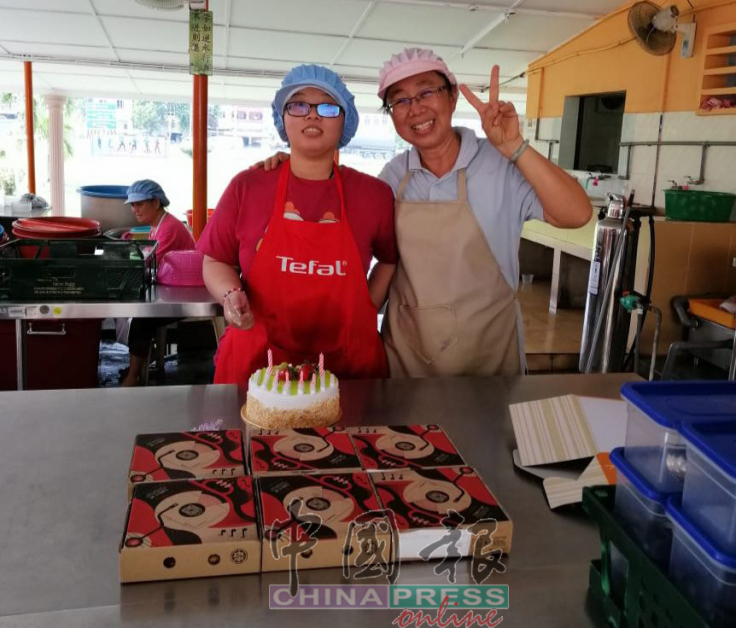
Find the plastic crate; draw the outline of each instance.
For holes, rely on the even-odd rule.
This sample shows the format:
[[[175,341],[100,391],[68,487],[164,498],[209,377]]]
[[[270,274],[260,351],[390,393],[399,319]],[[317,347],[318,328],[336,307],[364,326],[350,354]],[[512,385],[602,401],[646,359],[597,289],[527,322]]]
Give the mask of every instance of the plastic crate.
[[[736,209],[736,195],[730,193],[695,190],[665,190],[665,215],[668,220],[712,222],[728,222],[735,219],[734,213]]]
[[[601,540],[601,559],[592,561],[589,573],[589,591],[602,604],[608,623],[617,628],[712,628],[669,580],[665,575],[624,530],[616,519],[613,512],[616,488],[612,486],[587,488],[583,489],[583,508],[599,528]],[[611,588],[611,551],[613,544],[629,563],[624,595],[615,595]]]
[[[107,239],[21,240],[12,241],[0,246],[0,301],[97,300],[134,300],[143,299],[156,274],[156,241],[116,241]],[[30,250],[32,258],[27,257]]]

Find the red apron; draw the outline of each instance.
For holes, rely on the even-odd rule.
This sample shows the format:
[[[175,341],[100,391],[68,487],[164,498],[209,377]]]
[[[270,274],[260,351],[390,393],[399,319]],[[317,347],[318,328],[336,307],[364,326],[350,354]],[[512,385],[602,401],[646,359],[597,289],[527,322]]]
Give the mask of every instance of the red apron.
[[[248,331],[229,326],[220,343],[216,360],[215,383],[244,383],[254,371],[267,365],[267,349],[272,349],[275,364],[286,362],[298,364],[308,360],[316,363],[320,352],[324,354],[326,368],[341,378],[382,378],[388,375],[386,355],[377,330],[377,311],[371,300],[363,267],[347,218],[344,195],[339,169],[335,167],[334,176],[341,203],[340,222],[325,224],[285,219],[284,213],[290,168],[288,160],[281,167],[272,217],[249,272],[246,291],[256,324]]]

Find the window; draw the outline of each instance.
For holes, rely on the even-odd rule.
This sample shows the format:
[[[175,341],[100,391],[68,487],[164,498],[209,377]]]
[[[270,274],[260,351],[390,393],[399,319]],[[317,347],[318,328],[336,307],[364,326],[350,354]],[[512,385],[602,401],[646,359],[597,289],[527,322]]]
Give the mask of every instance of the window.
[[[617,92],[573,97],[566,97],[562,123],[559,164],[562,168],[607,173],[617,173],[625,102],[625,92]]]

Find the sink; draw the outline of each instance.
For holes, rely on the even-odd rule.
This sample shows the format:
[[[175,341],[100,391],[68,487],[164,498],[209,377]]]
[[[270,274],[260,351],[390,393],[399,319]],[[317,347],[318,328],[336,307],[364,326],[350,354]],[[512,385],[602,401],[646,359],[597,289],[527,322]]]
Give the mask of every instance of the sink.
[[[665,197],[665,213],[668,220],[715,222],[723,222],[736,221],[736,194],[701,190],[686,190],[675,189],[664,191]]]

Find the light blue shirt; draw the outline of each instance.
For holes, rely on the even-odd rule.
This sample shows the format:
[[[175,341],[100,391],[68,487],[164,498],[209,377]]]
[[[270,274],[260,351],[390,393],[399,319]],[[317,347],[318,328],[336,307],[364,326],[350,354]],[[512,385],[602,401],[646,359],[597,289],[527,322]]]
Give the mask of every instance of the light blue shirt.
[[[518,252],[522,228],[525,221],[533,219],[543,220],[543,210],[537,195],[518,169],[494,148],[485,137],[477,138],[473,130],[462,127],[455,127],[455,131],[461,135],[461,145],[459,155],[451,171],[439,178],[421,165],[419,154],[416,148],[398,155],[384,167],[378,178],[391,185],[395,195],[403,178],[409,169],[413,174],[404,189],[403,198],[408,201],[457,201],[457,171],[465,167],[469,202],[504,277],[514,291],[518,288],[519,270]]]

